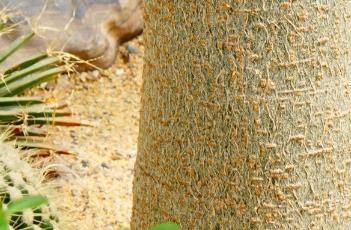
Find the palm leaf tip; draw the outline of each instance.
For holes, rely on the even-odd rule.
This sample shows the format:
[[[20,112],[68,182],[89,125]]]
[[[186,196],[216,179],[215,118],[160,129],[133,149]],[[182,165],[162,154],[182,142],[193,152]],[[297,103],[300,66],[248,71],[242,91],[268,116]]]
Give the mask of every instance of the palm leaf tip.
[[[2,52],[0,54],[0,63],[1,63],[6,60],[6,59],[23,45],[27,42],[34,36],[34,32],[33,31],[29,31],[31,32],[28,32],[17,39],[6,49]]]
[[[40,84],[51,80],[63,73],[67,73],[72,66],[68,61],[59,56],[52,56],[45,53],[41,53],[22,61],[11,67],[7,67],[0,75],[0,129],[7,130],[8,135],[5,139],[14,143],[18,148],[27,149],[42,150],[42,156],[53,151],[62,154],[75,154],[68,150],[49,144],[46,138],[48,134],[42,127],[45,125],[64,126],[93,126],[92,124],[83,121],[79,121],[69,118],[73,113],[67,109],[68,104],[64,102],[47,102],[44,97],[28,96],[16,96],[22,94],[25,90],[30,89]],[[8,58],[34,36],[34,32],[28,32],[17,39],[8,47],[0,51],[0,64]],[[1,31],[1,26],[7,26],[1,23],[1,16],[0,18],[0,33]]]

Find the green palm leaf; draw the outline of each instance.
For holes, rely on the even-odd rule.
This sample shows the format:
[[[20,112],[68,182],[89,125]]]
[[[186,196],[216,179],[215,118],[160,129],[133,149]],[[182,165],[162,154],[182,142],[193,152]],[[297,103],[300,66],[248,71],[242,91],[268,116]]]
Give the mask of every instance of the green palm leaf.
[[[50,56],[45,53],[41,53],[9,67],[1,73],[0,86],[0,129],[7,130],[10,134],[7,141],[14,141],[18,147],[29,149],[46,149],[51,151],[55,151],[69,153],[69,151],[63,149],[46,143],[46,139],[47,132],[42,130],[41,126],[49,125],[64,126],[74,126],[89,125],[89,124],[69,119],[71,112],[65,109],[67,103],[56,103],[46,104],[44,97],[28,96],[19,96],[27,90],[32,88],[40,84],[54,79],[60,75],[68,71],[66,65],[61,64],[60,58]],[[27,43],[35,34],[32,32],[28,32],[17,39],[7,48],[0,53],[0,64],[4,61],[23,45]]]

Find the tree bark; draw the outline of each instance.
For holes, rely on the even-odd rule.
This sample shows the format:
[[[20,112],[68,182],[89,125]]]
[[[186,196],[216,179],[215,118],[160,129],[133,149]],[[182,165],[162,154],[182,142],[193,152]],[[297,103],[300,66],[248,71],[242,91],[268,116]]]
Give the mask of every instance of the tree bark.
[[[179,223],[183,229],[351,229],[351,123],[350,72],[351,0],[306,0],[294,1],[264,0],[170,1],[152,0],[145,3],[146,34],[146,49],[138,155],[135,167],[133,216],[131,225],[132,229],[147,229],[153,224],[169,220]]]

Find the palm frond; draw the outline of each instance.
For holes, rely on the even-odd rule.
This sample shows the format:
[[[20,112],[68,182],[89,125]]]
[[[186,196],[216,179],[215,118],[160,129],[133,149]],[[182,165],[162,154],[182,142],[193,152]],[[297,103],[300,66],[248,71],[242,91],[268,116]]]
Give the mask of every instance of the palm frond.
[[[14,66],[10,66],[0,73],[0,130],[7,130],[9,134],[7,141],[11,141],[18,147],[24,149],[40,149],[46,152],[51,151],[67,154],[71,154],[71,152],[62,148],[52,145],[47,142],[47,133],[42,127],[48,125],[61,126],[86,126],[91,124],[71,119],[72,114],[67,108],[67,103],[47,103],[44,97],[30,96],[22,96],[25,91],[34,87],[40,84],[54,79],[60,75],[69,71],[71,64],[68,64],[66,58],[63,62],[59,56],[51,56],[46,53],[39,53],[39,54],[20,62]],[[8,58],[25,44],[35,35],[31,30],[17,39],[0,53],[0,64]],[[0,30],[7,25],[1,19],[1,11],[0,14]]]

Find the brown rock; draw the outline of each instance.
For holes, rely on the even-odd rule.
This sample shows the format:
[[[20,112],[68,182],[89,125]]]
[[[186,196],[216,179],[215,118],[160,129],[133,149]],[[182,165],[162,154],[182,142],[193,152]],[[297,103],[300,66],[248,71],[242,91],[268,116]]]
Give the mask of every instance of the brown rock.
[[[9,34],[3,35],[0,38],[1,47],[5,47],[11,43],[15,38],[33,28],[37,35],[23,48],[3,64],[0,67],[16,63],[26,58],[48,49],[58,51],[62,51],[70,53],[84,60],[89,60],[93,64],[101,68],[108,68],[114,63],[117,51],[119,45],[134,38],[142,33],[143,29],[143,9],[141,0],[128,0],[128,3],[123,6],[116,4],[92,4],[86,11],[84,17],[80,18],[70,18],[57,12],[44,12],[38,17],[34,17],[30,20],[30,24],[21,24],[13,31]],[[86,65],[80,68],[82,71],[90,68]]]

